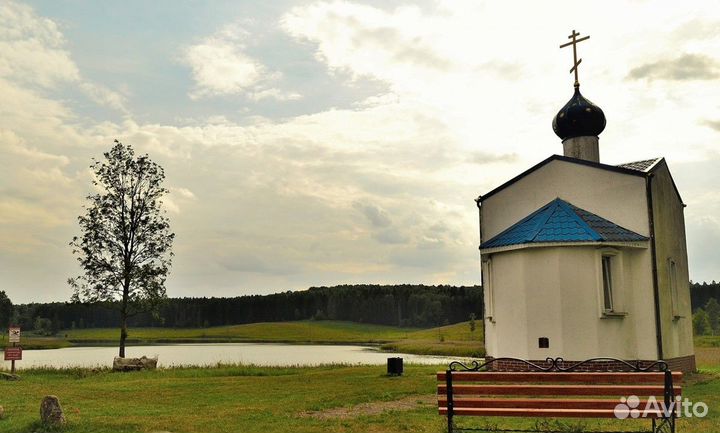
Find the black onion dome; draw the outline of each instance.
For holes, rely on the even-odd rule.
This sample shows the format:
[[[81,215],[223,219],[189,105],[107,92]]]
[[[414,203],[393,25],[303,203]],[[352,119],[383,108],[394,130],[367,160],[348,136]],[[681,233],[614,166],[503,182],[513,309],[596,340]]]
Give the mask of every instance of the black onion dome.
[[[601,108],[582,96],[577,86],[574,95],[555,117],[552,124],[554,132],[563,140],[570,138],[584,136],[598,136],[604,129],[606,125],[606,119]]]

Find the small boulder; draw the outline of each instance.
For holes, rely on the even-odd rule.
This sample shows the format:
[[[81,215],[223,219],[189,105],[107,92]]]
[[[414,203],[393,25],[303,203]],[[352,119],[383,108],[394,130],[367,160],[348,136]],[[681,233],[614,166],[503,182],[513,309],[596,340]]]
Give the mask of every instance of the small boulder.
[[[53,426],[63,426],[66,422],[62,408],[59,401],[58,397],[51,395],[44,397],[41,403],[40,412],[41,421],[44,425]]]
[[[20,380],[20,377],[18,375],[14,374],[7,373],[3,372],[0,372],[0,377],[1,377],[6,380],[11,381],[15,381]]]
[[[113,371],[137,371],[145,369],[154,370],[157,366],[158,358],[150,358],[143,356],[139,358],[127,358],[115,357],[113,363]]]

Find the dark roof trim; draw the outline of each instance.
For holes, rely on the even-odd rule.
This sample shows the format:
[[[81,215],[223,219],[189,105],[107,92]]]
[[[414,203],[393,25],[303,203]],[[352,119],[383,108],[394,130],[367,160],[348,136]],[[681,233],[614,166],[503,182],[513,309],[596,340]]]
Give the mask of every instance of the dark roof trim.
[[[574,158],[558,155],[553,155],[515,177],[478,198],[480,202],[481,202],[510,186],[530,174],[555,160],[563,161],[587,166],[634,176],[646,177],[646,173],[631,169],[605,164]]]

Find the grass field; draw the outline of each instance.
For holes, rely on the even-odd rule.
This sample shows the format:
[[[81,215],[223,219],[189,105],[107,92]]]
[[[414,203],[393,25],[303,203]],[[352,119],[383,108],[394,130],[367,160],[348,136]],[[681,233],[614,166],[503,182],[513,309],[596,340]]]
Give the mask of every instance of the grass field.
[[[0,382],[0,402],[7,414],[0,421],[0,432],[28,432],[43,431],[37,420],[40,400],[44,395],[54,394],[59,397],[67,414],[68,424],[62,431],[73,432],[264,432],[436,432],[445,432],[445,419],[437,414],[435,399],[435,372],[447,366],[406,365],[403,377],[386,377],[383,366],[337,366],[278,368],[243,366],[220,366],[212,368],[180,368],[134,373],[113,373],[107,370],[25,370],[18,382]],[[382,343],[386,349],[457,355],[482,350],[482,328],[471,332],[468,322],[423,330],[327,321],[267,323],[203,329],[131,329],[131,339],[142,342],[219,341],[263,341],[305,343]],[[720,345],[716,344],[717,337],[702,337],[696,341],[696,356],[701,373],[687,378],[683,395],[695,401],[704,401],[710,409],[708,418],[679,419],[679,432],[720,432]],[[543,425],[558,431],[617,430],[627,427],[628,422],[562,420]],[[103,342],[114,344],[117,339],[115,329],[70,330],[60,340],[65,344]],[[469,427],[492,426],[519,429],[536,427],[536,420],[494,418],[489,421],[458,417],[458,423]],[[631,429],[648,428],[648,422],[630,420]],[[37,340],[48,346],[54,339]]]
[[[0,401],[5,409],[5,417],[0,422],[0,432],[19,432],[42,431],[37,423],[39,403],[44,395],[53,394],[58,396],[67,415],[68,425],[62,432],[208,432],[284,433],[289,432],[444,432],[445,420],[437,414],[435,403],[435,372],[445,367],[407,365],[403,377],[386,377],[382,366],[331,366],[304,368],[278,368],[231,366],[173,369],[131,373],[112,373],[108,371],[70,370],[53,371],[43,370],[24,371],[21,382],[0,382]],[[710,407],[709,417],[702,419],[681,419],[678,425],[681,432],[720,432],[720,375],[705,375],[692,377],[683,394],[697,401],[705,401]],[[640,420],[627,422],[608,421],[583,423],[588,428],[612,429],[648,427],[648,422]],[[492,419],[496,425],[525,428],[535,425],[531,419]],[[570,431],[579,425],[571,420],[551,425]],[[478,419],[458,418],[458,423],[477,426]]]
[[[470,331],[469,323],[465,322],[441,327],[417,331],[407,334],[404,338],[381,345],[381,349],[399,352],[435,355],[465,356],[472,357],[484,357],[484,353],[482,321],[476,321],[476,328],[474,332]]]
[[[478,321],[476,330],[471,333],[468,322],[429,329],[406,328],[337,321],[296,321],[285,322],[259,323],[220,327],[181,329],[173,328],[130,328],[127,344],[208,343],[231,342],[315,343],[328,344],[380,344],[384,350],[409,353],[463,356],[484,356],[482,341],[482,322]],[[62,330],[56,337],[41,337],[28,333],[24,334],[22,346],[27,349],[38,349],[64,347],[74,345],[116,345],[118,341],[119,331],[113,328],[94,328],[90,329]]]
[[[404,338],[418,329],[335,321],[296,321],[286,322],[256,323],[230,326],[203,328],[130,328],[128,340],[133,343],[174,342],[214,342],[223,341],[312,343],[379,343]],[[105,342],[116,344],[120,332],[116,329],[98,328],[94,329],[70,330],[62,331],[62,337],[72,343]]]

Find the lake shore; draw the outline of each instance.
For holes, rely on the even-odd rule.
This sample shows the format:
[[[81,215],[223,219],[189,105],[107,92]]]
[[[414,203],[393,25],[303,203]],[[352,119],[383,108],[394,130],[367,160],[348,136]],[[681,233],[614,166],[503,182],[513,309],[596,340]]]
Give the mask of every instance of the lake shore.
[[[337,321],[297,321],[261,323],[207,328],[130,328],[127,346],[140,345],[170,344],[265,343],[344,345],[363,345],[377,347],[383,351],[409,353],[421,355],[441,355],[471,357],[484,357],[481,327],[472,332],[468,322],[427,329],[408,328]],[[91,328],[87,329],[63,330],[53,337],[28,335],[23,336],[22,346],[26,349],[50,349],[68,347],[97,346],[114,346],[118,344],[118,330],[113,328]]]
[[[389,357],[401,356],[406,363],[423,364],[446,364],[458,360],[466,361],[470,358],[410,354],[406,353],[389,354],[367,346],[330,344],[332,345],[268,343],[245,343],[193,344],[164,344],[133,346],[126,347],[126,356],[132,358],[145,356],[158,359],[158,366],[162,368],[171,368],[181,366],[199,366],[212,367],[218,365],[236,364],[272,367],[285,367],[292,366],[305,367],[329,364],[350,365],[385,365]],[[21,361],[16,362],[16,368],[20,370],[31,370],[35,368],[106,368],[112,366],[113,360],[118,355],[118,348],[114,346],[76,346],[57,349],[39,350],[25,350]],[[5,369],[9,367],[9,362],[4,362]]]

